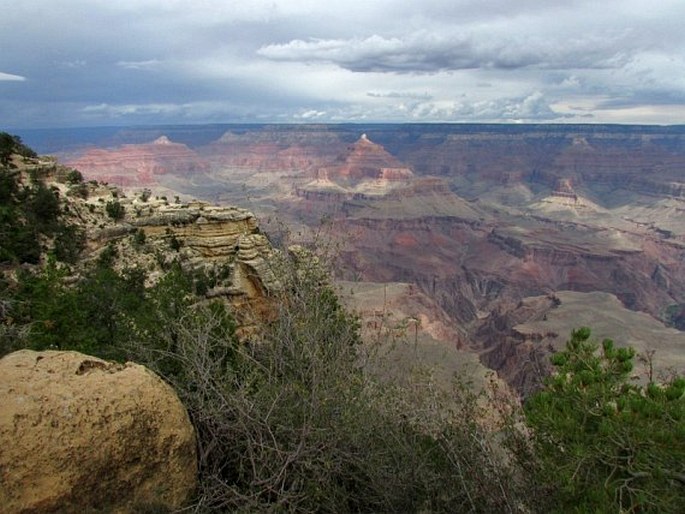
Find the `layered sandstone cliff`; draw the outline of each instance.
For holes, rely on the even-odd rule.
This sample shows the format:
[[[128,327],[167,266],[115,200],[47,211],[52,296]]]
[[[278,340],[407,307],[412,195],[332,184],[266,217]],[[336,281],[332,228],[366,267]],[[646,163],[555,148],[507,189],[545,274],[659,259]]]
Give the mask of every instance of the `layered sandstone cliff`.
[[[366,212],[379,213],[384,217],[413,217],[417,216],[416,207],[421,206],[422,215],[434,215],[437,211],[457,215],[470,210],[451,192],[448,184],[445,180],[435,177],[417,177],[411,169],[389,153],[384,147],[371,141],[365,133],[360,138],[332,161],[316,170],[316,179],[295,187],[295,195],[301,199],[300,209],[317,213],[334,210],[347,217],[355,217],[364,216]]]
[[[335,158],[346,146],[335,133],[323,127],[292,126],[273,126],[266,130],[253,129],[229,130],[215,141],[198,149],[199,153],[216,167],[239,169],[247,169],[259,172],[308,172]]]
[[[255,216],[247,210],[231,206],[218,206],[198,201],[183,202],[177,197],[171,201],[166,197],[153,196],[148,189],[126,193],[117,187],[94,182],[75,182],[68,179],[73,170],[49,161],[21,172],[27,175],[33,173],[56,191],[62,199],[63,217],[84,233],[85,246],[73,268],[74,280],[95,261],[106,255],[116,269],[139,269],[145,272],[147,285],[153,285],[175,262],[196,276],[202,276],[207,288],[202,294],[209,298],[221,298],[233,305],[240,335],[247,335],[274,313],[272,295],[282,288],[274,273],[271,261],[275,252],[268,239],[261,233]],[[117,207],[117,217],[112,217],[113,207]]]
[[[348,147],[344,153],[340,154],[332,164],[325,167],[327,175],[332,179],[347,181],[359,181],[365,179],[387,178],[391,176],[406,178],[410,178],[414,175],[409,168],[405,166],[395,157],[385,150],[382,145],[372,142],[365,133],[356,142]]]

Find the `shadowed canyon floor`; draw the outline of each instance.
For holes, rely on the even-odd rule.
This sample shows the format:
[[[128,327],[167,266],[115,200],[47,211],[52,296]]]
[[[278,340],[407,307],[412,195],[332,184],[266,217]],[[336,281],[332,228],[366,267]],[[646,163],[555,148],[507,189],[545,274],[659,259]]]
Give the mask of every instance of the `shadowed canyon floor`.
[[[669,366],[685,370],[684,335],[663,324],[685,329],[685,127],[510,125],[342,125],[338,126],[225,126],[144,128],[113,132],[81,151],[74,140],[62,157],[89,178],[171,194],[187,195],[219,203],[245,206],[256,213],[268,232],[280,221],[302,235],[326,218],[341,247],[340,279],[378,283],[404,283],[423,299],[419,305],[406,300],[400,310],[403,317],[422,320],[414,339],[471,352],[524,393],[534,386],[545,367],[545,355],[562,343],[574,326],[596,326],[598,336],[610,335],[620,344],[633,344],[641,350],[655,350],[654,364],[662,370]],[[387,310],[387,296],[371,292],[372,286],[360,286],[365,292],[364,311],[371,312]],[[23,138],[44,151],[28,134]],[[444,326],[434,334],[427,327]]]

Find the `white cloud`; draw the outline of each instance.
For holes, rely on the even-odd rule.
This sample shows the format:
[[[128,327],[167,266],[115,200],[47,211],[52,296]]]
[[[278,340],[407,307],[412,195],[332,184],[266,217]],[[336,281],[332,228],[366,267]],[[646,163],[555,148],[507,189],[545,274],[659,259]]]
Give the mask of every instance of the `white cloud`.
[[[120,61],[115,64],[120,67],[125,69],[138,70],[152,70],[157,68],[161,65],[161,61],[154,59],[139,61]]]
[[[326,111],[320,111],[312,109],[313,110],[308,110],[300,114],[296,114],[296,117],[305,120],[311,120],[324,117],[326,115]]]
[[[99,104],[87,105],[80,110],[87,115],[98,114],[104,114],[111,118],[133,115],[167,114],[180,112],[183,108],[183,105],[171,104],[128,104],[112,105],[105,103]]]
[[[404,99],[421,100],[429,100],[433,97],[427,93],[417,93],[408,91],[404,92],[392,91],[385,92],[375,91],[371,91],[367,92],[368,97],[377,98]]]
[[[25,81],[26,79],[25,77],[13,74],[5,73],[4,72],[0,72],[0,81]]]

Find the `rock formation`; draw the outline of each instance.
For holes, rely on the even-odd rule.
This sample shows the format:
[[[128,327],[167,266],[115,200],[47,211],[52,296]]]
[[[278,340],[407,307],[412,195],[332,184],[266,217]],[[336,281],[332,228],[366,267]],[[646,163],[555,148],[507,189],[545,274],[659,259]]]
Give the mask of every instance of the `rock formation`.
[[[358,181],[364,179],[374,179],[383,178],[383,170],[395,170],[394,175],[399,176],[410,177],[414,174],[396,158],[386,151],[382,146],[371,141],[365,133],[358,140],[347,148],[345,152],[338,156],[334,163],[326,167],[328,176],[333,179]]]
[[[306,210],[316,212],[336,208],[347,216],[354,216],[357,210],[368,208],[372,210],[397,212],[402,210],[400,203],[428,207],[426,214],[435,212],[431,206],[448,203],[455,199],[446,181],[435,177],[417,177],[410,168],[393,156],[382,146],[371,141],[365,133],[333,161],[317,169],[315,180],[296,187],[295,194],[303,200]]]
[[[201,202],[180,203],[182,204],[161,205],[130,221],[131,225],[145,234],[148,244],[169,251],[169,246],[174,241],[179,248],[176,256],[180,257],[185,266],[202,271],[210,276],[221,277],[207,293],[210,298],[223,297],[234,307],[234,314],[239,324],[239,334],[246,334],[252,331],[257,320],[253,319],[253,314],[267,319],[273,309],[269,296],[281,288],[270,263],[274,251],[265,235],[260,234],[256,219],[250,212],[240,208],[212,206]],[[148,253],[146,257],[149,261],[153,256]]]
[[[685,305],[685,150],[684,127],[584,125],[386,125],[229,127],[221,139],[196,149],[210,164],[212,184],[204,187],[204,176],[179,176],[168,187],[213,200],[239,202],[249,193],[254,211],[270,216],[275,213],[287,223],[317,225],[324,215],[333,219],[333,228],[347,239],[339,274],[353,280],[412,283],[433,300],[473,339],[474,351],[482,351],[480,327],[496,335],[496,325],[524,299],[566,290],[581,292],[603,291],[615,295],[625,306],[682,327],[681,305]],[[158,175],[165,181],[175,174]]]
[[[143,144],[129,144],[113,149],[92,149],[87,151],[79,157],[64,163],[67,165],[80,170],[86,178],[128,187],[136,187],[151,186],[157,184],[157,175],[168,173],[185,174],[198,174],[207,170],[207,164],[192,150],[183,144],[171,142],[166,136],[162,136],[152,142]]]
[[[253,129],[229,130],[214,142],[198,149],[198,153],[215,166],[234,169],[247,169],[253,172],[303,172],[315,169],[324,163],[329,162],[345,148],[345,144],[336,134],[321,127],[293,126],[272,126],[267,130]]]
[[[2,482],[0,489],[0,506],[3,513],[82,512],[138,512],[147,507],[179,508],[195,490],[197,468],[194,431],[183,406],[172,389],[153,373],[142,366],[131,363],[119,365],[74,352],[37,352],[22,350],[0,359],[0,471]]]
[[[247,210],[230,206],[214,206],[201,202],[169,203],[163,200],[142,202],[139,198],[119,200],[126,206],[127,215],[125,220],[95,232],[101,249],[114,242],[118,245],[124,258],[122,263],[129,267],[134,263],[147,269],[158,269],[160,256],[164,256],[164,263],[179,259],[183,266],[211,277],[215,283],[205,294],[210,298],[223,298],[231,304],[238,326],[238,333],[241,338],[253,332],[261,319],[268,319],[273,311],[271,295],[282,287],[274,274],[270,263],[274,251],[266,237],[260,233],[256,218]],[[136,249],[131,239],[137,233],[144,233],[146,242],[143,248]]]
[[[147,286],[151,286],[176,262],[196,276],[204,276],[207,290],[202,293],[208,298],[221,298],[232,305],[240,336],[250,334],[258,324],[274,312],[272,294],[280,290],[281,286],[273,272],[271,261],[274,251],[266,237],[261,233],[255,216],[247,210],[231,206],[218,206],[198,201],[181,201],[178,196],[171,202],[164,196],[153,196],[149,190],[138,190],[127,195],[118,187],[92,182],[71,182],[68,178],[74,171],[51,161],[27,164],[21,169],[22,180],[28,183],[30,175],[42,181],[59,195],[62,203],[63,217],[84,233],[85,247],[71,271],[75,275],[70,279],[78,281],[78,274],[87,269],[106,252],[111,252],[112,266],[118,270],[137,268],[145,272]],[[121,218],[113,219],[107,209],[116,204],[121,210]]]

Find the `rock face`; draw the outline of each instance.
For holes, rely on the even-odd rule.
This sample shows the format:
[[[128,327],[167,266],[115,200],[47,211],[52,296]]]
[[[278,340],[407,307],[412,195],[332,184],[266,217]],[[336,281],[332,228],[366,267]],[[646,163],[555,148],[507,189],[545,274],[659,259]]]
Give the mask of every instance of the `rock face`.
[[[319,126],[271,126],[269,130],[247,129],[228,131],[215,141],[198,149],[198,153],[215,166],[233,169],[247,169],[252,171],[267,172],[281,171],[296,172],[307,170],[333,160],[345,147],[345,143],[340,140],[338,135]]]
[[[446,181],[436,177],[417,177],[410,168],[393,156],[382,146],[371,141],[365,133],[337,157],[334,161],[316,169],[314,180],[296,187],[295,193],[301,200],[301,204],[307,211],[319,214],[335,208],[347,217],[355,216],[360,209],[386,213],[390,211],[403,212],[408,202],[415,206],[430,207],[424,214],[429,215],[434,214],[433,205],[453,202],[457,198],[451,192]],[[454,214],[454,209],[449,208],[450,214]]]
[[[583,326],[591,327],[595,338],[599,341],[610,337],[619,346],[632,346],[638,355],[631,375],[632,379],[646,381],[650,372],[645,358],[649,356],[654,372],[654,378],[661,379],[671,373],[682,374],[685,370],[685,356],[682,350],[685,345],[685,333],[672,328],[667,328],[647,314],[628,310],[614,295],[597,291],[586,293],[567,291],[560,291],[549,295],[525,298],[516,305],[494,313],[480,323],[474,337],[484,347],[481,356],[484,363],[493,368],[522,394],[526,395],[539,387],[543,378],[551,368],[548,354],[562,349],[569,338],[571,330]]]
[[[131,220],[132,225],[144,233],[150,246],[168,247],[170,241],[177,240],[180,248],[177,254],[186,266],[216,278],[216,283],[206,294],[211,298],[224,297],[233,307],[240,337],[253,333],[258,323],[251,316],[255,315],[261,319],[269,319],[273,310],[271,294],[279,290],[281,286],[270,263],[274,250],[266,237],[260,234],[256,219],[249,211],[236,207],[221,207],[208,205],[201,202],[193,202],[184,204],[164,205],[152,209],[152,213]]]
[[[152,197],[150,191],[139,191],[128,196],[115,186],[81,184],[85,189],[85,195],[71,195],[71,185],[55,181],[53,176],[47,183],[56,188],[65,200],[65,210],[70,218],[84,230],[86,248],[80,258],[85,263],[100,258],[103,253],[116,249],[113,264],[116,269],[140,269],[145,271],[147,285],[153,285],[175,261],[186,270],[205,277],[206,290],[201,293],[209,298],[223,298],[233,307],[239,335],[251,333],[260,320],[253,319],[253,315],[269,318],[274,310],[271,293],[280,290],[280,284],[274,274],[270,263],[274,250],[266,237],[261,234],[255,215],[240,207],[211,205],[200,201],[182,202],[178,197],[172,204],[164,197]],[[106,214],[106,204],[116,203],[122,207],[122,218],[115,220]]]
[[[145,506],[164,506],[172,509],[180,507],[193,492],[196,484],[196,456],[194,431],[186,412],[173,390],[154,374],[142,366],[130,363],[119,365],[75,352],[37,351],[22,350],[0,359],[0,475],[1,479],[0,504],[3,513],[91,512],[138,512]]]
[[[146,286],[152,286],[177,263],[192,277],[195,292],[201,297],[220,299],[232,306],[239,337],[253,334],[260,323],[275,314],[273,294],[281,288],[271,265],[274,250],[266,237],[261,233],[255,216],[245,209],[231,206],[218,206],[194,200],[183,202],[178,196],[171,202],[164,196],[153,196],[149,189],[126,193],[118,187],[94,182],[70,182],[68,178],[73,170],[49,161],[24,164],[20,173],[25,184],[34,177],[56,192],[61,200],[62,218],[76,226],[83,235],[84,246],[68,280],[72,283],[95,262],[104,257],[116,271],[138,270],[143,273]],[[113,205],[118,206],[120,215],[115,218],[107,211]],[[156,143],[161,146],[173,144],[163,140]],[[10,270],[4,275],[14,280]]]

